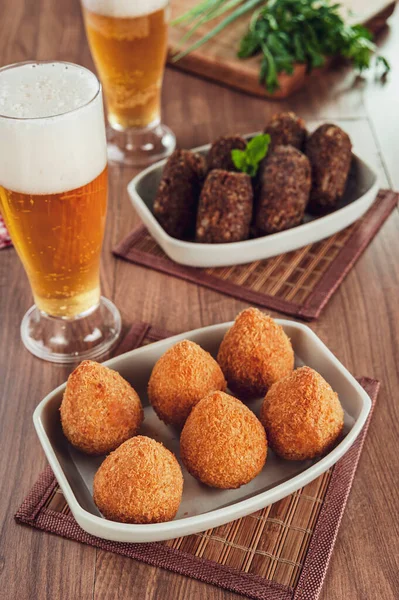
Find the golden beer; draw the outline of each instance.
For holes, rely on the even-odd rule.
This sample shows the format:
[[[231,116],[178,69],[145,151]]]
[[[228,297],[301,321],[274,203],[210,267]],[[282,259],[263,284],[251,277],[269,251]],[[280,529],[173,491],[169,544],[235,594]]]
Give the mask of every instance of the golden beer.
[[[64,364],[100,357],[116,343],[121,330],[121,320],[119,312],[112,302],[100,295],[100,258],[105,226],[107,199],[107,148],[101,84],[93,73],[83,67],[69,63],[44,61],[20,63],[0,68],[0,208],[15,248],[22,262],[29,280],[35,303],[23,317],[20,330],[23,343],[30,352],[41,359]]]
[[[83,1],[83,12],[87,35],[93,57],[103,85],[108,111],[108,117],[110,124],[114,129],[123,130],[130,128],[144,128],[160,119],[160,94],[167,47],[167,32],[168,10],[167,6],[144,15],[132,16],[112,16],[98,13],[93,10],[92,3],[89,10]]]
[[[40,310],[52,316],[68,318],[80,315],[98,304],[100,297],[99,264],[105,224],[107,200],[107,167],[94,180],[78,188],[60,193],[44,194],[26,194],[13,191],[0,186],[0,209],[16,249],[24,266],[30,282],[36,305]]]

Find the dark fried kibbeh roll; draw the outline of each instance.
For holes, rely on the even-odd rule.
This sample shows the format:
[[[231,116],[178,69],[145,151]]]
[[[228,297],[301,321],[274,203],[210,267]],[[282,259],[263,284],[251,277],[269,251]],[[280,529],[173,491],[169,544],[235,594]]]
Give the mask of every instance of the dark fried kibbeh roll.
[[[306,145],[306,153],[311,164],[312,172],[312,187],[309,204],[309,210],[317,214],[329,211],[336,207],[344,192],[351,164],[352,148],[350,137],[339,127],[332,124],[323,124],[309,138]]]
[[[308,200],[311,186],[311,170],[309,161],[305,155],[292,146],[277,146],[266,159],[259,180],[259,193],[257,205],[255,224],[259,235],[276,233],[294,227],[301,223]]]
[[[231,151],[234,149],[245,150],[247,143],[244,138],[238,135],[231,136],[223,136],[217,139],[212,145],[207,156],[208,171],[215,169],[222,169],[228,171],[237,171],[237,170],[232,160]]]
[[[198,200],[206,170],[206,163],[204,158],[200,155],[187,150],[178,149],[173,152],[166,163],[153,206],[153,212],[159,222],[166,232],[173,237],[184,239],[194,236]]]
[[[274,115],[268,124],[265,128],[264,132],[270,135],[271,141],[269,148],[269,153],[272,148],[281,145],[291,145],[301,151],[304,147],[307,135],[307,132],[304,120],[300,118],[293,112],[282,112]]]
[[[244,240],[248,238],[253,208],[253,193],[250,175],[243,173],[236,173],[215,169],[209,173],[203,187],[200,197],[198,208],[196,232],[196,241],[206,243],[226,243]]]

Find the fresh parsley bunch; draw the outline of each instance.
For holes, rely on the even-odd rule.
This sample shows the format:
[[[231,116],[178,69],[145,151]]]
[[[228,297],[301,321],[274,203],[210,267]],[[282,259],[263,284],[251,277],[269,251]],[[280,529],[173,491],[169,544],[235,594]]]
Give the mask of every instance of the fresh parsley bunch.
[[[252,177],[255,177],[260,163],[267,153],[270,142],[270,134],[259,134],[250,140],[244,150],[234,149],[231,152],[231,157],[236,168],[240,171],[246,173]]]
[[[308,71],[323,65],[327,56],[341,56],[349,59],[360,72],[370,67],[371,60],[376,50],[370,31],[361,25],[350,26],[345,23],[340,13],[340,3],[331,4],[330,0],[270,0],[267,4],[255,11],[251,19],[248,32],[241,41],[238,54],[241,59],[261,53],[262,57],[260,76],[260,82],[264,83],[269,92],[273,92],[279,87],[278,74],[282,72],[292,74],[295,63],[306,63]],[[382,57],[377,58],[384,68],[384,76],[389,70],[389,63]]]
[[[285,72],[291,75],[295,63],[306,64],[309,71],[324,64],[326,57],[341,56],[349,59],[360,72],[370,67],[372,58],[376,51],[370,31],[361,25],[350,26],[345,23],[340,11],[341,5],[330,0],[203,0],[175,20],[171,24],[190,23],[190,28],[179,42],[184,45],[203,24],[216,20],[216,25],[204,36],[175,55],[172,61],[176,61],[198,48],[223,31],[226,27],[247,13],[252,13],[249,30],[240,43],[238,55],[242,59],[258,54],[262,55],[260,74],[260,80],[272,94],[279,86],[278,73]],[[382,78],[390,71],[390,65],[384,57],[377,56],[377,63],[383,67]]]

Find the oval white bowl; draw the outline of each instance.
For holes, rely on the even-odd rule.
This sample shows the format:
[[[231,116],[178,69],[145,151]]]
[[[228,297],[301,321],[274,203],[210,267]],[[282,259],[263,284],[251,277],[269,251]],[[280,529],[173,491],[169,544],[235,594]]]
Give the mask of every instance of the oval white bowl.
[[[220,267],[247,263],[268,258],[297,249],[304,246],[321,240],[334,234],[350,225],[357,220],[370,208],[376,197],[379,188],[377,175],[373,168],[358,156],[353,154],[351,173],[345,194],[337,210],[318,219],[306,214],[304,224],[282,232],[258,238],[237,242],[218,244],[209,244],[184,241],[172,237],[163,229],[151,211],[166,159],[159,161],[141,172],[129,183],[127,188],[132,204],[151,235],[173,261],[190,267]],[[206,155],[211,145],[207,144],[192,150]],[[243,137],[249,138],[257,134],[253,133]]]
[[[269,450],[266,464],[261,474],[248,484],[236,490],[219,490],[210,488],[198,482],[182,467],[184,478],[184,489],[182,502],[175,520],[165,523],[142,525],[117,523],[103,518],[92,500],[92,485],[94,474],[104,457],[94,458],[79,453],[66,440],[61,429],[59,411],[65,384],[55,389],[40,402],[33,415],[34,424],[41,444],[71,510],[78,524],[90,534],[110,540],[125,542],[154,542],[192,534],[218,526],[252,513],[281,499],[294,492],[319,476],[339,460],[349,449],[361,431],[371,407],[370,398],[358,383],[321,341],[311,329],[302,324],[286,320],[277,320],[291,339],[296,357],[296,366],[306,364],[317,370],[338,393],[345,412],[344,437],[336,447],[320,460],[296,462],[286,461],[278,458]],[[132,351],[103,363],[119,372],[135,387],[144,405],[145,419],[141,434],[148,435],[162,442],[179,457],[179,439],[175,431],[162,423],[148,404],[146,393],[147,383],[154,364],[165,351],[179,340],[188,339],[195,341],[215,356],[223,336],[232,323],[224,323],[181,334]],[[258,414],[262,399],[247,404]]]

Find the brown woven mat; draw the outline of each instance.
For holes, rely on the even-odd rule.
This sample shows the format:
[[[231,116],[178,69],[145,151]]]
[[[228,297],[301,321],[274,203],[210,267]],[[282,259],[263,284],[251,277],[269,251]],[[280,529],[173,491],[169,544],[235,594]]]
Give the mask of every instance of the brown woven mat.
[[[205,532],[164,542],[148,544],[132,544],[107,541],[88,534],[78,526],[72,515],[50,467],[43,472],[14,517],[17,521],[33,527],[175,572],[260,600],[316,600],[320,592],[350,490],[369,424],[371,415],[360,435],[348,453],[333,467],[317,479],[288,497],[251,515]],[[166,337],[167,333],[144,323],[135,323],[117,350],[117,354]],[[375,380],[364,377],[358,380],[370,396],[374,407],[380,384]]]
[[[289,253],[243,265],[221,268],[200,269],[182,266],[169,259],[144,227],[134,230],[113,250],[115,255],[128,261],[160,271],[215,290],[254,304],[307,320],[316,319],[330,298],[364,250],[373,238],[398,202],[399,194],[389,190],[380,190],[376,201],[363,218],[344,230],[326,239]]]

